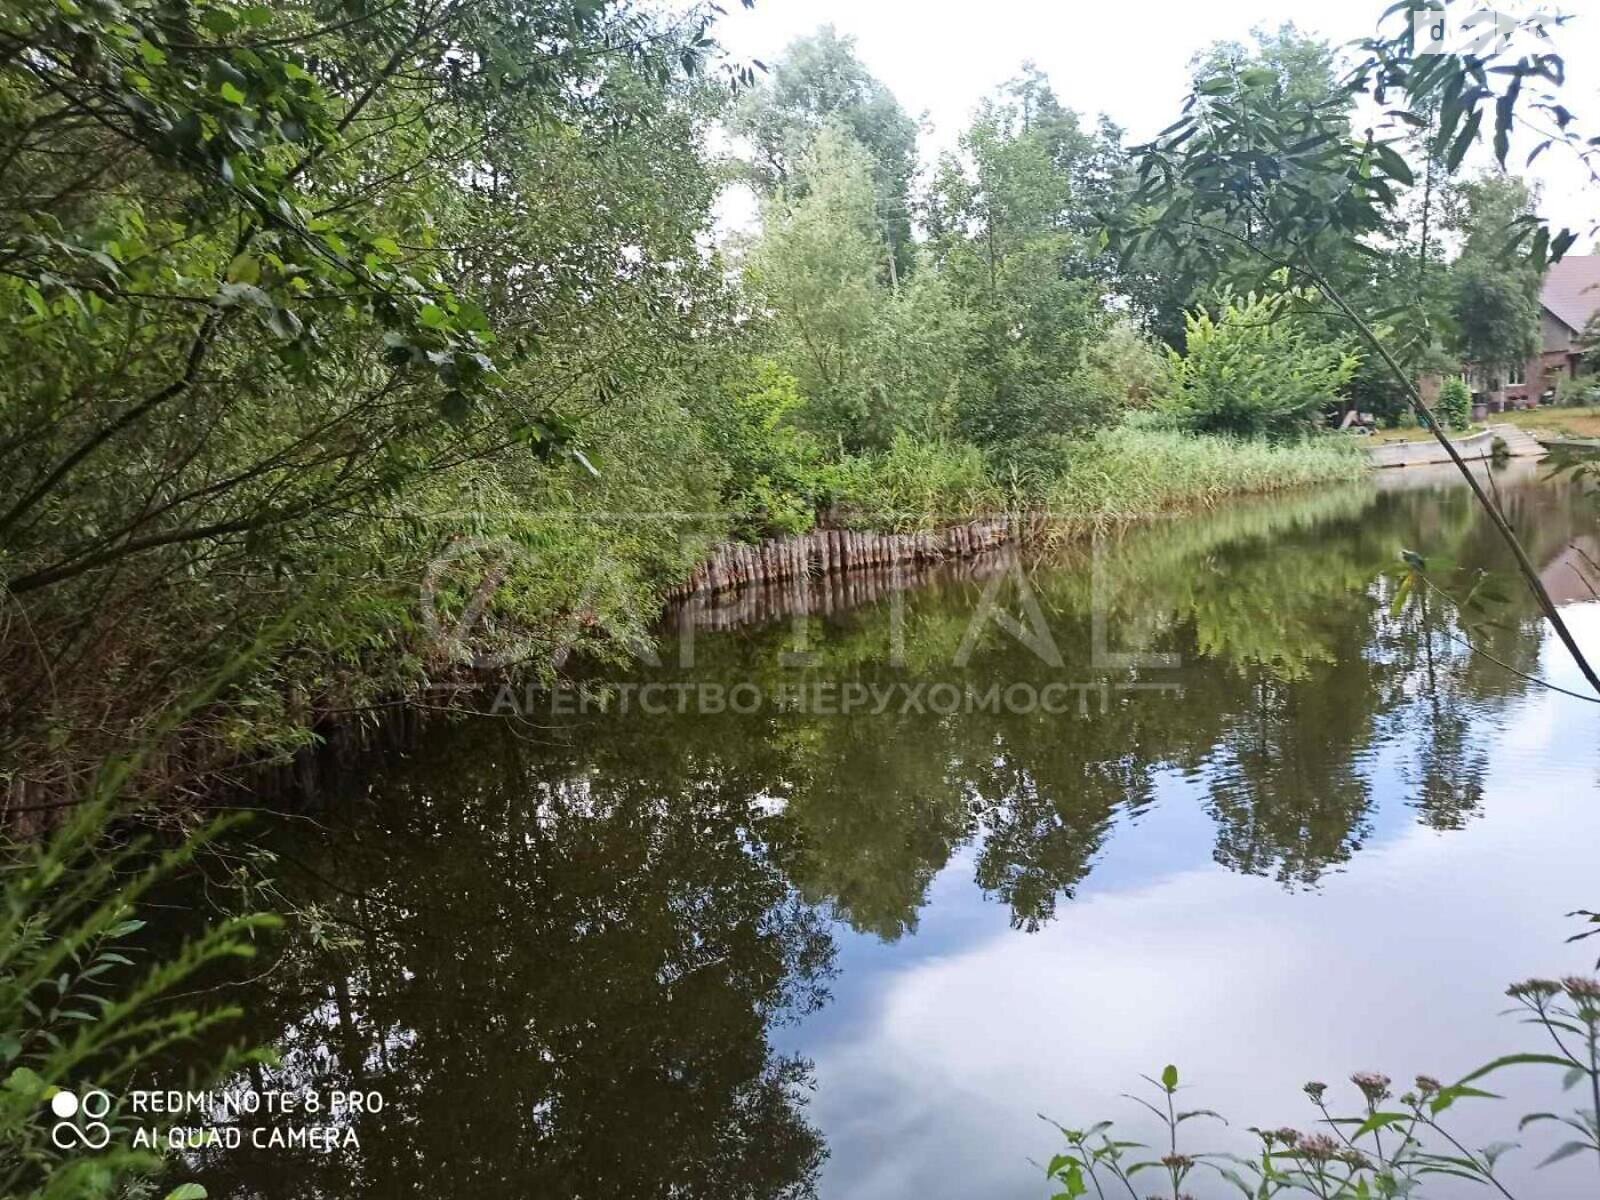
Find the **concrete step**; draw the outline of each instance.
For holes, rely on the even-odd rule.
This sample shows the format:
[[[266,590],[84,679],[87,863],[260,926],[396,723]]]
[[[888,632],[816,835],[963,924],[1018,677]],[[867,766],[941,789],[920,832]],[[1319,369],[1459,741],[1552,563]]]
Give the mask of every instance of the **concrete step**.
[[[1522,429],[1508,424],[1496,424],[1472,434],[1452,439],[1452,443],[1462,458],[1476,460],[1491,454],[1494,439],[1503,440],[1511,457],[1540,457],[1546,453],[1545,448]],[[1398,467],[1449,462],[1449,456],[1431,437],[1407,442],[1392,442],[1369,447],[1368,456],[1376,467]]]
[[[1488,427],[1494,435],[1502,439],[1513,456],[1535,455],[1545,453],[1544,449],[1532,435],[1520,427],[1508,424],[1493,424]]]

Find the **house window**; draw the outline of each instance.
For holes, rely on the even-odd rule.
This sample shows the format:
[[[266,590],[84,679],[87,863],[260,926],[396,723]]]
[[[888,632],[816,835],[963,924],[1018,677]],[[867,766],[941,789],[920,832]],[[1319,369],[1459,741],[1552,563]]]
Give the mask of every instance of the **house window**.
[[[1526,364],[1519,362],[1508,366],[1506,382],[1507,386],[1520,386],[1526,384]]]

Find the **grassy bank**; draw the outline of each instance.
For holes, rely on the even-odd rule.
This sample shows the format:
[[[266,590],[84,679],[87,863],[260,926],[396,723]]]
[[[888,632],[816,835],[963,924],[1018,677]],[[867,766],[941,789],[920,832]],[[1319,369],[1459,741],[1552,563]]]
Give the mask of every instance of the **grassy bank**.
[[[569,653],[626,659],[626,647],[646,637],[664,599],[716,545],[741,529],[736,513],[719,514],[714,472],[694,468],[691,443],[664,448],[661,438],[633,439],[605,430],[610,451],[598,478],[569,463],[524,483],[481,471],[470,488],[449,488],[397,507],[394,520],[362,548],[373,567],[355,578],[340,574],[338,559],[300,576],[300,607],[286,624],[272,619],[286,604],[281,586],[259,589],[259,602],[239,617],[267,634],[262,654],[223,695],[192,719],[168,753],[148,758],[140,791],[205,790],[207,781],[247,760],[283,759],[315,741],[315,730],[362,720],[381,708],[425,699],[439,685],[498,679],[509,673],[547,679]],[[1056,537],[1180,509],[1212,507],[1232,495],[1273,492],[1359,478],[1368,470],[1360,445],[1334,438],[1282,445],[1123,426],[1058,443],[1046,468],[1024,478],[968,443],[897,440],[889,449],[818,466],[807,503],[826,522],[885,532],[934,529],[1008,511],[1046,512]],[[224,651],[182,659],[183,632],[200,618],[182,606],[167,606],[139,633],[149,666],[183,661],[187,670],[76,671],[47,693],[46,720],[15,738],[6,749],[31,802],[73,792],[97,760],[149,738],[153,721],[222,664]],[[76,715],[103,703],[109,678],[124,719],[108,732],[50,743],[50,728],[77,728]],[[650,468],[666,448],[682,466],[668,481],[653,477]],[[671,514],[706,514],[687,524]]]
[[[1580,407],[1541,407],[1536,409],[1496,414],[1493,420],[1513,425],[1530,432],[1580,438],[1600,438],[1600,409]]]
[[[1543,407],[1491,414],[1482,422],[1476,422],[1467,430],[1452,434],[1453,439],[1484,432],[1490,425],[1507,424],[1537,434],[1584,438],[1600,438],[1600,409],[1581,407]],[[1371,443],[1420,441],[1430,440],[1432,436],[1427,430],[1414,426],[1409,428],[1384,429],[1374,432]]]
[[[1320,436],[1284,444],[1129,425],[1118,426],[1078,440],[1059,442],[1056,455],[1025,475],[1008,469],[969,445],[900,442],[883,454],[849,458],[827,470],[823,505],[831,521],[853,528],[895,532],[927,529],[1006,511],[1042,512],[1068,522],[1092,525],[1133,520],[1181,509],[1209,507],[1234,496],[1262,494],[1364,478],[1370,470],[1363,441],[1343,436]]]
[[[1063,473],[1051,484],[1044,497],[1044,509],[1058,521],[1085,526],[1128,521],[1181,509],[1210,507],[1232,496],[1268,493],[1363,478],[1370,470],[1363,448],[1352,439],[1321,437],[1287,445],[1123,427],[1101,433],[1072,454]]]

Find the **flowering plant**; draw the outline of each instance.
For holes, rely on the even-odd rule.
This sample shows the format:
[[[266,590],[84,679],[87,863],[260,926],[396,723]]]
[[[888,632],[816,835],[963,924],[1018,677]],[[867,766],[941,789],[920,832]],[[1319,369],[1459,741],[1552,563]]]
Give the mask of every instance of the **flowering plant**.
[[[1498,1058],[1448,1085],[1423,1074],[1395,1101],[1389,1075],[1363,1071],[1349,1077],[1362,1099],[1354,1113],[1334,1115],[1325,1082],[1309,1082],[1303,1089],[1320,1115],[1316,1132],[1291,1128],[1250,1128],[1260,1148],[1256,1156],[1179,1149],[1180,1127],[1198,1118],[1223,1119],[1208,1109],[1179,1110],[1179,1069],[1169,1064],[1158,1078],[1143,1077],[1159,1094],[1159,1103],[1129,1097],[1153,1112],[1166,1128],[1165,1153],[1153,1157],[1146,1144],[1117,1138],[1109,1120],[1079,1130],[1057,1125],[1067,1144],[1046,1166],[1047,1177],[1060,1187],[1052,1200],[1068,1200],[1093,1193],[1098,1200],[1125,1193],[1129,1200],[1142,1200],[1134,1179],[1149,1172],[1163,1179],[1162,1197],[1191,1200],[1185,1184],[1197,1170],[1212,1171],[1250,1200],[1306,1195],[1328,1200],[1421,1196],[1425,1185],[1442,1177],[1475,1182],[1510,1200],[1517,1200],[1497,1171],[1501,1157],[1518,1146],[1508,1141],[1470,1149],[1446,1125],[1446,1114],[1459,1100],[1499,1098],[1476,1085],[1494,1072],[1515,1065],[1551,1066],[1562,1070],[1564,1091],[1582,1085],[1592,1108],[1528,1114],[1518,1124],[1519,1133],[1539,1124],[1561,1127],[1567,1138],[1540,1162],[1540,1167],[1587,1152],[1600,1157],[1600,981],[1582,975],[1559,980],[1528,979],[1507,990],[1524,1022],[1541,1028],[1555,1052],[1517,1053]]]

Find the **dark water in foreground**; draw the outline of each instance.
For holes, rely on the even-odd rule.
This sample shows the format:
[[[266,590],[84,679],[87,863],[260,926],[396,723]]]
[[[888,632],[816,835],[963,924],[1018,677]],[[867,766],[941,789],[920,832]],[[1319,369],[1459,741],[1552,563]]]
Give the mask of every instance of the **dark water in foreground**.
[[[1505,669],[1577,687],[1576,673],[1518,593],[1475,638],[1506,667],[1467,653],[1442,601],[1390,611],[1397,551],[1404,546],[1469,567],[1504,565],[1490,529],[1449,476],[1407,476],[1395,487],[1276,499],[1148,528],[1022,568],[1002,557],[900,594],[862,584],[863,606],[797,619],[793,595],[744,606],[766,623],[695,635],[689,669],[668,637],[660,666],[610,674],[614,681],[697,685],[619,693],[611,713],[535,711],[435,726],[410,750],[373,761],[315,807],[273,824],[282,892],[307,913],[274,967],[245,990],[247,1034],[280,1047],[285,1065],[257,1084],[375,1090],[386,1110],[353,1119],[359,1150],[244,1150],[211,1156],[194,1175],[216,1196],[745,1197],[818,1194],[831,1200],[1045,1196],[1036,1167],[1056,1149],[1039,1111],[1071,1123],[1112,1116],[1140,1137],[1154,1132],[1122,1094],[1172,1060],[1196,1086],[1186,1099],[1228,1113],[1233,1129],[1195,1131],[1234,1147],[1244,1125],[1313,1124],[1300,1084],[1366,1068],[1449,1077],[1530,1041],[1500,1011],[1507,981],[1592,967],[1595,950],[1564,945],[1568,910],[1600,903],[1597,711]],[[1596,524],[1582,498],[1523,476],[1505,477],[1506,503],[1558,595],[1586,598],[1565,547]],[[1561,1100],[1555,1080],[1508,1073],[1508,1103],[1463,1110],[1463,1130],[1477,1144],[1513,1134],[1516,1115]],[[1593,1166],[1562,1164],[1525,1195],[1594,1194]],[[1600,603],[1566,609],[1581,639],[1600,650]]]

